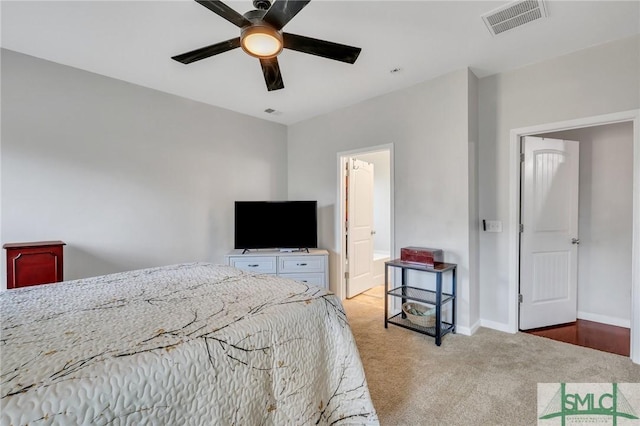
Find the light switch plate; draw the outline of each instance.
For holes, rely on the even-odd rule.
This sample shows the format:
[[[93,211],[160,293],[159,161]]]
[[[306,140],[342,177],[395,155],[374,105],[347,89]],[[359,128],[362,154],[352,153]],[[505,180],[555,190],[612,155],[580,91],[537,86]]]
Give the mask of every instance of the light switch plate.
[[[502,232],[502,221],[498,220],[487,220],[485,221],[486,227],[486,232]]]

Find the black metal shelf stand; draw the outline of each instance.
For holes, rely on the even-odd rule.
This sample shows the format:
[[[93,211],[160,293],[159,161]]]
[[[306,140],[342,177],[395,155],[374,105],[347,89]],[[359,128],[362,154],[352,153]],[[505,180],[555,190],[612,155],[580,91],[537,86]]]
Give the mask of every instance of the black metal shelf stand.
[[[435,263],[434,267],[395,259],[385,262],[385,328],[388,328],[388,323],[434,337],[437,346],[441,345],[442,337],[448,333],[455,333],[456,309],[455,299],[456,295],[456,273],[457,265],[449,263]],[[412,323],[403,311],[389,318],[389,296],[401,298],[402,305],[408,300],[420,302],[435,306],[436,310],[435,326],[431,327],[425,327]],[[409,270],[413,270],[436,274],[436,290],[431,290],[409,286],[407,277]],[[390,289],[389,286],[389,268],[401,268],[401,286]],[[451,293],[443,293],[443,276],[446,272],[450,272],[451,278]],[[451,303],[451,323],[442,320],[442,306],[447,303]]]

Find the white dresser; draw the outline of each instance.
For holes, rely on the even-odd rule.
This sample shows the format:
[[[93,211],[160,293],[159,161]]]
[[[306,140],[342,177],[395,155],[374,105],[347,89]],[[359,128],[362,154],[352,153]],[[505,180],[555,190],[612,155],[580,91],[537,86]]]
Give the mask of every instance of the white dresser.
[[[274,250],[268,250],[252,251],[242,254],[243,250],[240,249],[231,251],[226,257],[227,264],[243,270],[267,274],[271,274],[293,279],[322,287],[329,288],[328,277],[328,251],[321,249],[309,249],[309,253],[305,252],[282,252]]]

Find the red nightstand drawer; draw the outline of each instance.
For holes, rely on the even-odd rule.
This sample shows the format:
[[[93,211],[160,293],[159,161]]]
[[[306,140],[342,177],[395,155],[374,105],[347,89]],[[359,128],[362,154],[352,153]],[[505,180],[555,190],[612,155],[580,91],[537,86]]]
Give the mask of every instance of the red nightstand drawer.
[[[65,243],[61,241],[41,241],[43,242],[19,243],[10,243],[3,246],[7,251],[7,289],[57,282],[63,281],[63,247]]]

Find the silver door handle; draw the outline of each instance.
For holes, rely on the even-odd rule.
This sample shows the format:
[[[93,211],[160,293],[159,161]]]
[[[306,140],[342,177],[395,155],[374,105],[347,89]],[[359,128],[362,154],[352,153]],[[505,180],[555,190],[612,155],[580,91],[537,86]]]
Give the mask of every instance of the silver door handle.
[[[571,243],[574,244],[578,245],[580,242],[579,238],[572,238]]]

